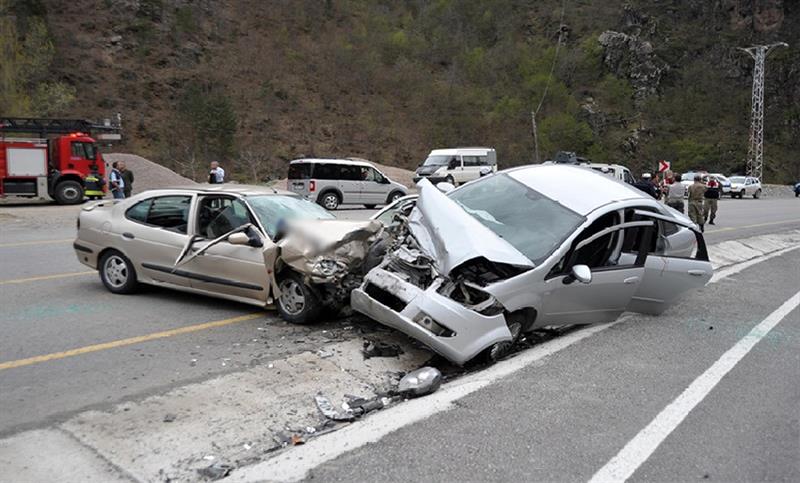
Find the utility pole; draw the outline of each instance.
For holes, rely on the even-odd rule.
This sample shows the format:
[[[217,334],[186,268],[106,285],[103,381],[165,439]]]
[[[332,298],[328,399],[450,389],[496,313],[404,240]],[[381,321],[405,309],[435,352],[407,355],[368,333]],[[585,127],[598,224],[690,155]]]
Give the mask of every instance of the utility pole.
[[[532,131],[534,143],[534,161],[536,164],[540,163],[540,157],[538,139],[538,128],[536,122],[536,110],[532,111],[531,110]]]
[[[764,124],[764,83],[765,61],[770,52],[779,47],[789,47],[785,42],[779,42],[767,45],[758,45],[747,48],[739,48],[754,58],[755,64],[753,74],[751,123],[749,138],[749,145],[747,163],[747,175],[761,179],[763,172],[763,146]]]

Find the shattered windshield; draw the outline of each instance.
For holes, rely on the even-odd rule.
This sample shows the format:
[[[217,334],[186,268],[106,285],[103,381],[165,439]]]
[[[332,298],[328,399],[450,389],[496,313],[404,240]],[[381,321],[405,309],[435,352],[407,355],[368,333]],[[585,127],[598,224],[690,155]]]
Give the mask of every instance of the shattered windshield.
[[[246,199],[271,239],[275,236],[279,222],[283,221],[307,219],[336,219],[333,215],[317,204],[296,196],[272,195],[265,195],[261,196],[252,196]]]
[[[499,174],[468,185],[451,193],[449,197],[461,206],[465,211],[538,265],[545,259],[583,222],[584,218],[551,199],[504,174]]]

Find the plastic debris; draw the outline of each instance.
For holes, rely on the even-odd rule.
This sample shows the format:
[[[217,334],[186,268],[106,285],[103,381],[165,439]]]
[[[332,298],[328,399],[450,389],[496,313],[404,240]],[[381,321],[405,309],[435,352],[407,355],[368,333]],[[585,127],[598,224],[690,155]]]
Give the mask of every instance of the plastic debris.
[[[198,473],[202,476],[211,480],[217,480],[225,477],[229,475],[233,468],[231,465],[223,463],[217,462],[203,468],[198,469]]]
[[[169,413],[165,415],[163,419],[163,422],[168,423],[170,423],[176,420],[177,418],[177,416],[175,414]]]
[[[442,374],[438,369],[431,367],[424,367],[410,372],[400,379],[398,386],[398,392],[408,396],[423,396],[435,392],[440,387],[442,380]]]
[[[207,455],[203,456],[203,458],[204,460],[211,461],[215,459],[216,458],[212,455]]]
[[[316,353],[320,358],[328,358],[334,356],[333,352],[322,349],[318,349]]]
[[[295,434],[294,433],[291,437],[291,441],[290,439],[292,445],[301,445],[305,443],[305,441],[302,436]]]
[[[349,410],[342,413],[336,410],[335,406],[331,403],[329,399],[320,393],[318,393],[315,397],[316,404],[321,413],[328,419],[336,421],[350,421],[354,419],[354,415]]]
[[[404,353],[403,349],[398,344],[391,344],[379,341],[365,340],[362,352],[366,360],[373,357],[396,357]]]

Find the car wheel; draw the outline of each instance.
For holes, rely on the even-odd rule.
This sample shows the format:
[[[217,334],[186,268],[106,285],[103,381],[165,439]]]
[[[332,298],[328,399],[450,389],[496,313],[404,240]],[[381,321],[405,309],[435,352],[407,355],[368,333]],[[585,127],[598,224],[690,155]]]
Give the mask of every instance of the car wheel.
[[[761,195],[761,189],[759,189],[753,194],[753,198],[755,199],[759,199]]]
[[[329,210],[336,210],[341,202],[339,196],[334,192],[328,192],[321,195],[319,199],[319,204],[325,208]]]
[[[486,362],[492,363],[496,362],[506,355],[509,354],[514,345],[518,340],[522,332],[522,324],[519,322],[514,322],[508,326],[512,336],[512,341],[496,343],[489,347],[484,353],[484,358]]]
[[[374,204],[366,204],[364,205],[366,209],[375,209],[376,205]]]
[[[101,280],[105,286],[110,292],[118,294],[127,294],[135,292],[138,287],[137,275],[134,267],[131,261],[121,253],[115,250],[111,250],[104,253],[101,258],[98,266]]]
[[[279,280],[278,285],[280,292],[277,303],[277,309],[280,316],[285,321],[296,324],[308,324],[316,321],[322,309],[322,305],[319,299],[312,289],[306,285],[301,276],[293,272],[286,272]]]
[[[740,191],[738,197],[740,198],[738,199],[743,199],[746,194],[745,190],[744,189]]]
[[[387,204],[388,205],[393,203],[405,195],[405,194],[399,191],[394,191],[388,196],[386,205]]]
[[[54,193],[54,197],[59,204],[76,204],[82,202],[84,198],[84,193],[82,185],[78,182],[69,180],[67,181],[63,181],[57,184]]]

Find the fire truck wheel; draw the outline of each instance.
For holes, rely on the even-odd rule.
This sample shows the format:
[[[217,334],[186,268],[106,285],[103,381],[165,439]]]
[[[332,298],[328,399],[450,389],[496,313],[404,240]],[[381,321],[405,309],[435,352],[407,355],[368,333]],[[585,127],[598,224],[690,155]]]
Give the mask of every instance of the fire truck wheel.
[[[68,180],[60,182],[56,186],[54,196],[56,200],[59,204],[76,204],[82,202],[84,197],[84,193],[82,185],[76,181]]]
[[[138,285],[137,276],[133,265],[128,258],[121,253],[115,250],[109,250],[102,255],[98,266],[101,279],[106,288],[113,293],[120,294],[127,294],[132,293],[137,289]]]

